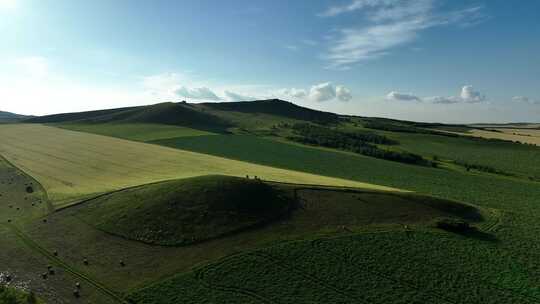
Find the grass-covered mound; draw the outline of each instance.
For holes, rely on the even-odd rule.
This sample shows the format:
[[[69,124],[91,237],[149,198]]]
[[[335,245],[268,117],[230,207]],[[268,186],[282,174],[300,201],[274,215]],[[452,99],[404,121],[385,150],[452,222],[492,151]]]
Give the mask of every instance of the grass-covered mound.
[[[284,215],[293,207],[293,202],[272,187],[258,180],[225,176],[204,176],[178,180],[143,186],[110,194],[91,201],[82,206],[78,213],[82,219],[104,231],[130,239],[158,245],[185,245],[219,237],[267,223]]]

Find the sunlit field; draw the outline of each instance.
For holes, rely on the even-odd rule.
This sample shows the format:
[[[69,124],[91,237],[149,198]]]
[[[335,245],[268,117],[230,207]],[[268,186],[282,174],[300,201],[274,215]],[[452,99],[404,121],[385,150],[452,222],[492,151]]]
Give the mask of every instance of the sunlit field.
[[[386,187],[357,182],[280,169],[191,152],[85,133],[77,132],[41,125],[22,125],[0,125],[0,153],[10,161],[39,181],[47,191],[50,199],[60,205],[69,201],[90,195],[142,184],[170,179],[212,174],[221,174],[237,176],[257,176],[262,179],[268,180],[299,183],[357,187],[379,189],[391,189]]]

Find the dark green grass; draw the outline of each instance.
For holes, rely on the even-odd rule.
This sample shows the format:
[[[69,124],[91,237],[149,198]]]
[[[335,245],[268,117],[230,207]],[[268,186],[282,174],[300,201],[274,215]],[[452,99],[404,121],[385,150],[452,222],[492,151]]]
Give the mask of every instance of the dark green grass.
[[[499,170],[520,175],[526,177],[535,177],[540,178],[540,148],[535,146],[519,144],[501,141],[470,137],[447,137],[427,134],[385,133],[387,136],[400,142],[399,149],[429,157],[434,155],[444,159],[492,167]]]
[[[75,131],[85,132],[120,138],[137,141],[149,141],[188,136],[192,136],[211,135],[212,133],[204,131],[178,126],[160,124],[142,123],[118,123],[96,124],[67,123],[63,124],[56,124],[55,126]]]
[[[251,136],[239,136],[226,135],[222,136],[205,136],[157,141],[155,143],[177,148],[277,167],[366,182],[415,191],[453,200],[469,202],[478,205],[517,212],[528,213],[531,209],[540,210],[538,199],[540,195],[540,187],[538,183],[475,172],[468,173],[443,169],[430,168],[404,164],[360,156],[279,142]]]
[[[85,204],[80,210],[81,218],[100,229],[119,236],[151,244],[166,245],[187,245],[215,238],[271,222],[287,214],[294,206],[293,198],[288,198],[269,185],[257,180],[224,176],[205,176],[148,185],[118,192],[100,197]]]
[[[527,263],[527,257],[512,258],[497,248],[497,244],[489,241],[484,242],[456,235],[427,232],[392,232],[390,233],[362,234],[348,237],[286,243],[260,250],[232,256],[199,268],[190,273],[180,275],[133,293],[128,297],[139,304],[170,303],[171,299],[181,299],[183,303],[227,303],[229,298],[238,297],[245,303],[455,303],[538,303],[540,294],[534,267]]]

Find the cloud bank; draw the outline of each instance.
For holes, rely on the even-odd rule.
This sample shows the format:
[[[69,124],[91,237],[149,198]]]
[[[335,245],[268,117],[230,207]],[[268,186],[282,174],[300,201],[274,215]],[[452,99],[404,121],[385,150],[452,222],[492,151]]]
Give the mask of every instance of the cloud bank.
[[[418,97],[414,95],[410,94],[406,94],[393,91],[388,94],[387,94],[386,98],[387,100],[396,101],[420,101],[422,100]]]
[[[194,88],[188,88],[184,86],[181,87],[175,91],[176,95],[180,96],[180,97],[193,99],[200,100],[208,100],[217,101],[222,99],[216,95],[213,91],[206,87]]]
[[[386,100],[395,101],[422,101],[435,104],[445,104],[468,103],[479,103],[487,101],[487,97],[472,87],[474,86],[466,85],[462,87],[459,96],[434,96],[422,98],[418,96],[411,93],[401,93],[393,91],[386,95]]]
[[[348,88],[343,85],[339,85],[335,86],[332,82],[325,82],[318,84],[314,85],[308,90],[294,88],[278,90],[277,95],[286,97],[287,98],[291,98],[307,100],[317,102],[323,102],[335,100],[346,102],[351,100],[353,96],[351,92]]]

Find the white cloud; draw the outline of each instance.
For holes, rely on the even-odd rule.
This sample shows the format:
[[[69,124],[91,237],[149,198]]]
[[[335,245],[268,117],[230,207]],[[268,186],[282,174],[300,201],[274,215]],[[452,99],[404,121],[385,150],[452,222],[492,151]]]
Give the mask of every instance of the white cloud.
[[[308,95],[307,94],[306,90],[302,89],[290,88],[292,89],[283,89],[278,91],[279,96],[280,95],[283,95],[288,97],[299,98],[304,98]]]
[[[257,100],[258,98],[248,96],[225,90],[224,93],[225,96],[228,101],[248,101]]]
[[[452,96],[448,97],[440,96],[432,96],[434,97],[429,97],[422,99],[425,101],[430,103],[439,104],[453,104],[458,103],[462,101],[460,97]]]
[[[434,11],[438,0],[422,0],[412,1],[390,0],[356,0],[347,5],[331,7],[319,16],[331,17],[346,13],[358,11],[363,21],[360,26],[337,29],[337,34],[331,35],[329,39],[330,45],[327,51],[323,56],[329,63],[328,67],[335,69],[345,69],[360,62],[384,56],[397,47],[411,42],[418,38],[422,31],[432,27],[454,24],[462,26],[470,26],[486,19],[480,6],[439,14]]]
[[[462,87],[462,88],[459,96],[435,96],[422,98],[418,96],[411,93],[406,94],[393,91],[386,95],[386,99],[396,101],[423,101],[434,104],[446,104],[469,103],[479,103],[483,102],[487,100],[486,96],[482,94],[478,91],[474,89],[472,85],[466,85]]]
[[[328,9],[318,15],[321,17],[333,17],[345,13],[351,12],[362,9],[367,7],[371,7],[381,5],[387,5],[396,2],[396,0],[355,0],[350,3],[346,5],[336,6],[329,7]]]
[[[408,93],[401,93],[393,91],[386,95],[386,100],[395,101],[420,101],[422,100],[418,97],[412,94]]]
[[[343,85],[339,85],[337,86],[336,87],[336,95],[339,100],[344,101],[348,101],[352,99],[352,95],[350,90],[344,86]]]
[[[525,103],[529,103],[531,101],[528,97],[522,96],[514,96],[512,99],[512,101],[516,102]]]
[[[274,95],[278,97],[291,98],[299,101],[303,100],[319,102],[329,101],[332,100],[347,101],[351,100],[353,96],[351,92],[348,88],[343,85],[339,85],[335,86],[330,82],[326,82],[311,86],[309,90],[294,88],[290,88],[282,89],[275,91]]]
[[[520,103],[536,105],[540,104],[540,100],[535,100],[525,96],[514,96],[512,99],[513,102]]]
[[[190,88],[183,86],[175,90],[175,94],[181,97],[186,98],[198,100],[209,100],[214,101],[221,100],[221,98],[216,95],[213,91],[206,87]]]
[[[285,45],[287,46],[283,46],[287,49],[293,51],[298,51],[299,49],[299,47],[295,45]]]
[[[486,99],[485,95],[483,95],[478,91],[476,91],[471,85],[467,85],[462,88],[460,96],[463,101],[465,102],[472,103],[476,103],[485,101]]]
[[[334,99],[336,96],[336,90],[334,86],[329,82],[325,82],[327,83],[323,83],[316,85],[312,86],[309,92],[309,99],[314,101],[321,102],[322,102]]]

